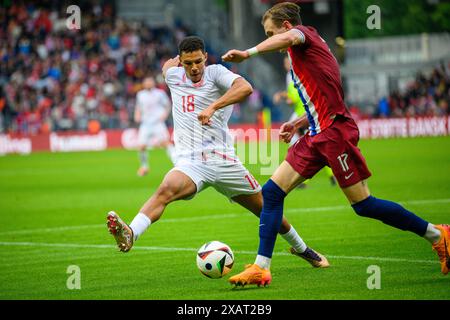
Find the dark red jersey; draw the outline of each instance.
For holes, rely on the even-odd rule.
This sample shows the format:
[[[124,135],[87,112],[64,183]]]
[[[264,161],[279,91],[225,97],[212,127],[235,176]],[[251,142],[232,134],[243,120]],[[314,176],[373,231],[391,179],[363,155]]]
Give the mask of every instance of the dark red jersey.
[[[310,135],[313,136],[321,132],[332,124],[336,115],[351,116],[344,102],[344,96],[338,63],[325,42],[313,27],[299,25],[295,28],[301,31],[301,36],[305,38],[302,44],[290,47],[288,51],[291,62],[291,74],[295,85],[305,108],[307,117],[310,125]]]

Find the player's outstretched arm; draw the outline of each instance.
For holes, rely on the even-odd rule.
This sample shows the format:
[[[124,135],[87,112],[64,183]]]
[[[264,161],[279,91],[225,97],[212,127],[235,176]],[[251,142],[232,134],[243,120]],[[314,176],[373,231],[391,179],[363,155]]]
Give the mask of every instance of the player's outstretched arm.
[[[252,86],[248,81],[241,77],[235,80],[230,88],[217,100],[207,108],[201,112],[198,116],[198,120],[204,125],[210,125],[211,123],[210,119],[214,113],[216,111],[227,106],[243,101],[247,97],[252,94],[253,90]]]
[[[166,61],[162,68],[162,74],[164,78],[166,78],[166,74],[167,70],[168,70],[173,67],[178,67],[180,63],[179,55],[178,55],[174,58],[170,59]]]
[[[304,35],[300,30],[292,29],[288,31],[271,37],[265,40],[254,47],[245,51],[238,50],[234,49],[229,51],[224,55],[222,57],[223,60],[229,62],[239,63],[259,53],[263,53],[282,50],[283,51],[292,46],[298,45],[304,42]]]

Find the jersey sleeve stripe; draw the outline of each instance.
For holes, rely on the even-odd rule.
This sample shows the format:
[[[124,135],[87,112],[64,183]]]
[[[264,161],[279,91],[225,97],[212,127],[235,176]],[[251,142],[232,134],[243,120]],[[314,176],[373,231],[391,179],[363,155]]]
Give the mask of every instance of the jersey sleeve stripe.
[[[305,43],[306,38],[305,37],[304,33],[301,30],[297,29],[293,28],[295,29],[290,29],[294,32],[298,34],[297,35],[300,39],[301,43]]]

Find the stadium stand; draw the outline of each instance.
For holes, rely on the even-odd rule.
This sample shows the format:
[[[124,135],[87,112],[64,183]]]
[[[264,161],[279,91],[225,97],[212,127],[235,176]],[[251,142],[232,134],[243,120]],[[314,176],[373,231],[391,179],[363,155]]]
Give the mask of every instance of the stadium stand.
[[[39,8],[32,3],[26,5],[21,1],[13,3],[9,8],[0,8],[0,81],[1,85],[0,100],[3,131],[29,133],[53,130],[87,130],[90,119],[100,121],[102,128],[124,128],[130,125],[130,116],[134,107],[134,96],[139,87],[138,83],[145,74],[159,74],[163,62],[176,53],[176,42],[186,33],[181,26],[174,32],[169,32],[163,28],[150,28],[139,23],[130,23],[115,17],[113,7],[108,5],[89,8],[83,11],[82,29],[78,30],[68,30],[65,25],[66,14],[62,8]]]
[[[159,75],[161,66],[167,58],[174,56],[177,50],[176,45],[185,35],[191,33],[188,27],[179,21],[170,26],[145,24],[141,22],[121,19],[114,4],[84,1],[82,25],[81,30],[68,30],[65,23],[67,3],[56,1],[43,2],[25,1],[13,1],[8,5],[0,7],[0,132],[32,134],[74,130],[85,131],[98,131],[99,127],[106,129],[119,128],[123,129],[131,126],[135,95],[140,88],[140,80],[147,74]],[[363,110],[362,117],[440,116],[449,114],[450,92],[450,63],[444,61],[430,73],[419,73],[414,81],[403,89],[396,90],[379,100],[378,107]],[[268,94],[256,86],[254,94],[245,106],[237,106],[232,122],[256,122],[255,114],[263,107],[271,104]],[[208,47],[211,62],[217,63],[221,48],[213,46]],[[252,79],[252,72],[243,72],[250,80],[262,80],[257,76]],[[357,104],[349,103],[353,111],[358,112]],[[165,88],[162,79],[158,77],[160,87]],[[268,5],[263,0],[257,5]],[[273,114],[278,111],[271,106]]]
[[[449,103],[450,105],[450,62],[446,64],[442,64],[434,69],[431,74],[427,75],[419,73],[414,81],[410,83],[404,92],[395,91],[390,94],[387,102],[386,109],[378,108],[378,116],[390,116],[401,117],[405,116],[409,117],[420,116],[444,116],[450,114]],[[381,100],[379,106],[382,105]]]

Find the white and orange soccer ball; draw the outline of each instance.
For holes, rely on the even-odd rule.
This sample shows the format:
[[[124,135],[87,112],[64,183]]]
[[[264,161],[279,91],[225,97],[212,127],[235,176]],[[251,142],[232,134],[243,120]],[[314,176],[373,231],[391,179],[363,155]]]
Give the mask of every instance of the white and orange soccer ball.
[[[198,251],[197,256],[197,266],[201,273],[210,278],[216,279],[220,278],[229,273],[233,265],[234,261],[234,255],[230,247],[222,242],[216,241],[206,242]]]

